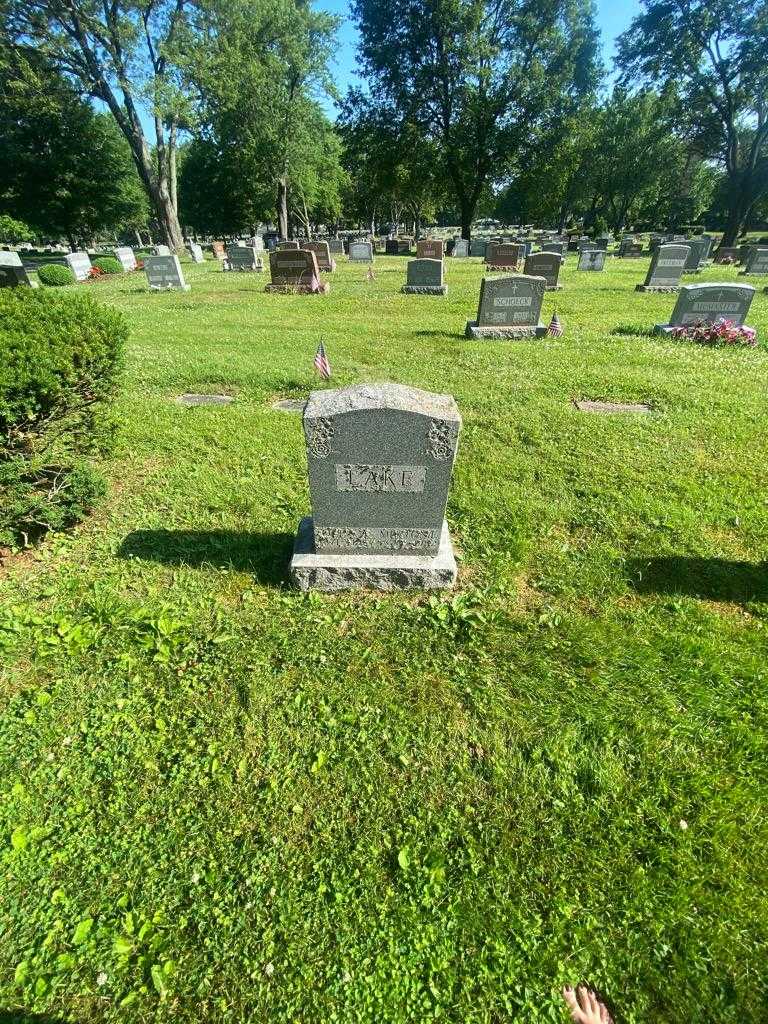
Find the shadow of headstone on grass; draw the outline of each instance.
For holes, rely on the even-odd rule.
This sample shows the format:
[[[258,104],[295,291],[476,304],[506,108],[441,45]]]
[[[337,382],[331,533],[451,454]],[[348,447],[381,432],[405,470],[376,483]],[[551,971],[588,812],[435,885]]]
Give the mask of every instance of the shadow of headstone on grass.
[[[753,563],[716,558],[708,558],[684,556],[664,556],[666,557],[634,558],[626,564],[631,585],[638,593],[687,596],[714,601],[743,604],[768,601],[768,562]]]

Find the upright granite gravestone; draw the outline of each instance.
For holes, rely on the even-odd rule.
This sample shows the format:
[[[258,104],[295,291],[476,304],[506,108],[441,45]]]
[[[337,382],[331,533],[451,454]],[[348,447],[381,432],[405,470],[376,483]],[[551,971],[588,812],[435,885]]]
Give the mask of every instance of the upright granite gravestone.
[[[357,262],[374,263],[373,244],[369,241],[363,242],[351,242],[349,246],[349,258],[350,262]]]
[[[34,288],[38,287],[37,282],[30,279],[18,253],[14,251],[2,251],[0,255],[0,287],[7,287],[28,286]]]
[[[546,335],[547,327],[539,322],[544,294],[547,281],[541,277],[521,276],[482,279],[478,311],[476,321],[468,321],[466,327],[466,337],[480,339],[536,337]]]
[[[741,243],[739,247],[739,263],[745,265],[748,263],[750,250],[755,246],[752,242]]]
[[[343,239],[337,238],[332,238],[328,240],[329,252],[333,255],[344,255],[345,252]]]
[[[525,258],[525,246],[517,243],[489,243],[486,253],[485,262],[487,269],[510,270],[518,270],[521,261]]]
[[[77,281],[83,281],[89,278],[92,267],[90,259],[87,253],[82,251],[69,253],[65,256],[65,260],[72,271]]]
[[[763,275],[768,274],[768,248],[753,246],[749,253],[748,261],[742,275]]]
[[[204,261],[204,256],[202,248],[198,243],[188,242],[187,247],[189,253],[193,261],[197,264],[202,264]]]
[[[171,255],[171,251],[168,245],[162,244],[158,244],[154,246],[154,255],[159,256],[167,256]]]
[[[124,272],[131,272],[136,270],[137,266],[137,261],[132,247],[119,247],[114,249],[114,254],[121,264]]]
[[[636,285],[636,291],[643,292],[677,292],[680,286],[680,278],[689,255],[689,247],[685,245],[664,244],[660,246],[654,251],[649,269],[644,283]]]
[[[182,290],[189,291],[191,287],[185,282],[178,257],[174,255],[163,255],[147,256],[144,261],[144,267],[148,280],[150,290],[157,291]]]
[[[480,257],[484,258],[486,254],[488,244],[487,239],[477,238],[473,238],[470,242],[470,249],[469,253],[471,257]]]
[[[270,255],[271,283],[266,287],[266,291],[283,293],[296,292],[303,294],[323,294],[329,292],[329,285],[321,281],[315,253],[307,250],[274,250]]]
[[[470,244],[468,240],[463,238],[457,237],[454,241],[453,253],[451,254],[456,258],[467,258],[470,254]]]
[[[278,243],[275,248],[275,251],[297,250],[300,248],[298,240],[286,240]]]
[[[385,245],[385,251],[386,255],[410,255],[411,249],[411,238],[387,238]]]
[[[621,242],[616,256],[622,258],[639,258],[644,255],[642,243],[638,243],[632,238],[624,238]]]
[[[557,253],[543,252],[529,254],[525,260],[524,275],[545,278],[547,291],[561,290],[562,286],[558,282],[560,270],[562,266],[562,259]]]
[[[746,284],[707,283],[698,285],[684,285],[680,289],[675,307],[669,324],[656,325],[655,329],[656,333],[669,333],[676,327],[694,325],[700,323],[714,323],[721,320],[728,320],[738,326],[743,325],[748,314],[755,292],[755,288]]]
[[[303,423],[306,442],[312,517],[301,520],[291,563],[291,578],[299,588],[335,591],[364,587],[382,590],[446,588],[454,584],[457,570],[445,516],[449,487],[462,421],[454,398],[394,384],[362,384],[339,390],[312,391],[304,410]]]
[[[587,239],[580,239],[578,242],[578,252],[581,253],[587,251],[593,251],[598,248],[597,243],[591,240]]]
[[[248,246],[240,244],[230,244],[227,248],[227,263],[229,271],[246,272],[260,272],[264,270],[263,260],[256,248],[252,246]]]
[[[604,271],[607,254],[605,250],[592,249],[580,252],[577,269],[581,271]]]
[[[308,251],[315,252],[320,272],[336,272],[336,262],[332,258],[330,252],[328,241],[308,241],[301,247]]]
[[[709,250],[710,244],[709,240],[695,238],[687,240],[685,244],[689,247],[689,253],[683,271],[686,274],[700,273],[703,268],[703,262],[705,255]]]
[[[444,241],[441,239],[422,239],[417,242],[416,249],[416,254],[418,259],[437,259],[442,260],[444,257]]]
[[[221,262],[225,262],[227,258],[225,244],[221,241],[213,241],[211,245],[214,257]]]
[[[550,241],[542,244],[541,252],[555,253],[561,257],[565,257],[566,243],[559,241]]]
[[[407,277],[406,284],[402,286],[402,292],[408,294],[436,294],[443,295],[447,294],[447,286],[444,281],[444,261],[440,259],[417,259],[408,261],[407,268]]]

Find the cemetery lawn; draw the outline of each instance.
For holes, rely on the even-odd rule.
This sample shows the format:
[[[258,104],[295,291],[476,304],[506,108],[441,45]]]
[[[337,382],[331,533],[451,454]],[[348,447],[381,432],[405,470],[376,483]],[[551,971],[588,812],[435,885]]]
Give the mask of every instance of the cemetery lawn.
[[[149,294],[142,274],[80,286],[125,312],[131,327],[118,449],[106,464],[111,493],[82,528],[5,562],[0,576],[0,1020],[90,1021],[421,1023],[435,1018],[460,1024],[564,1021],[558,987],[585,979],[606,992],[621,1022],[764,1022],[768,1017],[768,778],[768,297],[759,290],[749,320],[762,338],[759,350],[711,350],[642,333],[669,318],[675,296],[634,293],[648,260],[609,260],[605,273],[578,273],[570,254],[559,293],[546,294],[543,320],[557,308],[566,336],[519,342],[465,341],[464,322],[474,319],[482,270],[480,260],[447,261],[447,298],[400,295],[406,260],[378,257],[372,284],[365,267],[341,260],[327,297],[266,296],[267,275],[221,274],[213,263],[184,266],[191,293]],[[465,420],[447,515],[460,559],[459,587],[447,595],[301,595],[286,585],[294,530],[310,507],[300,417],[272,409],[275,398],[303,398],[317,384],[311,361],[321,338],[334,368],[333,386],[387,379],[454,395]],[[573,399],[649,402],[652,414],[611,416],[577,412]],[[184,392],[232,394],[231,406],[184,408],[174,398]],[[685,281],[745,280],[728,266]]]

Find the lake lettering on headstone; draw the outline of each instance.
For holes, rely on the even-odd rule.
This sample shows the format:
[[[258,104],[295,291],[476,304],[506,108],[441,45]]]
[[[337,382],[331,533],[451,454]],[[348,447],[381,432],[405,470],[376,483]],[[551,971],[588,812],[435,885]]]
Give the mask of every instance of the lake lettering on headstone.
[[[132,247],[119,247],[114,249],[114,254],[121,264],[124,272],[131,272],[137,269],[137,261]]]
[[[558,283],[559,275],[562,265],[562,259],[557,253],[545,252],[529,254],[525,259],[524,274],[528,276],[543,277],[546,281],[546,290],[550,291],[559,290],[563,287]]]
[[[466,326],[466,336],[473,338],[496,338],[537,337],[546,334],[546,327],[539,321],[547,281],[543,277],[520,276],[482,279],[481,285],[477,321],[469,321]]]
[[[715,323],[722,320],[727,320],[739,326],[743,325],[748,314],[755,292],[755,288],[746,284],[713,283],[709,284],[685,285],[680,288],[675,306],[669,324],[656,325],[656,333],[670,332],[674,327],[694,325],[698,323]]]
[[[448,292],[444,280],[444,263],[442,259],[416,259],[408,261],[407,268],[407,279],[401,290],[407,294],[437,294],[444,295]]]
[[[362,242],[350,242],[349,247],[349,260],[352,262],[360,262],[371,263],[374,261],[373,246],[369,240]]]
[[[271,282],[265,289],[270,292],[288,292],[293,291],[303,294],[323,294],[329,292],[329,285],[321,281],[316,257],[313,251],[298,250],[276,250],[270,253]]]
[[[591,249],[580,251],[577,269],[581,271],[604,271],[607,254],[605,250]]]
[[[92,267],[90,259],[86,252],[81,251],[69,253],[65,256],[65,260],[72,271],[77,281],[83,281],[89,278]]]
[[[340,390],[312,391],[303,413],[312,512],[299,526],[291,567],[292,580],[302,589],[341,590],[357,587],[384,589],[450,587],[456,579],[456,565],[444,515],[462,420],[453,398],[395,384],[363,384]]]
[[[178,257],[174,255],[163,255],[147,256],[144,261],[144,266],[150,289],[156,291],[182,290],[187,292],[191,287],[185,282]]]
[[[678,290],[682,273],[689,255],[689,245],[683,245],[665,244],[658,247],[653,253],[650,266],[644,284],[635,286],[637,291],[646,292],[672,292]]]

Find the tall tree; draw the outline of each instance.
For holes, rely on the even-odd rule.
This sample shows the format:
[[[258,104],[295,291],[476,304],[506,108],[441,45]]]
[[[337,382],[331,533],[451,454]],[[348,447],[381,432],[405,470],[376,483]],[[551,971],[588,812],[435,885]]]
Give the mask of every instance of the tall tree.
[[[184,102],[177,83],[173,55],[179,38],[185,30],[193,0],[8,0],[8,30],[19,46],[31,46],[51,59],[62,72],[71,76],[85,93],[105,104],[129,145],[135,165],[167,245],[179,250],[184,244],[170,189],[172,154],[166,126],[176,124]],[[157,158],[153,163],[153,147],[145,132],[141,117],[142,103],[149,102],[154,129],[154,148]]]
[[[619,39],[618,61],[624,80],[677,85],[690,118],[691,130],[703,154],[717,156],[728,177],[728,213],[722,245],[731,246],[768,187],[768,0],[642,0],[644,10]]]
[[[504,174],[536,130],[565,116],[595,84],[597,39],[590,0],[430,0],[393,0],[385,5],[376,0],[355,0],[353,8],[360,32],[362,69],[368,80],[371,104],[389,104],[403,122],[415,124],[436,147],[460,211],[463,236],[468,238],[479,200],[491,180]]]

